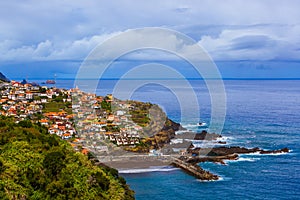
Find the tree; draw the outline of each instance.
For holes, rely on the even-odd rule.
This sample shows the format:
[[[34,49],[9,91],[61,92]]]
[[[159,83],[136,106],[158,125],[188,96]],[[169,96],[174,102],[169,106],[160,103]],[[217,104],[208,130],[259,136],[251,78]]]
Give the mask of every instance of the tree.
[[[46,155],[44,160],[43,165],[46,170],[46,172],[49,176],[52,175],[55,177],[55,176],[61,172],[61,171],[65,166],[63,162],[65,158],[65,156],[62,152],[58,151],[54,152],[51,152]]]
[[[87,156],[75,151],[69,143],[56,136],[48,134],[44,127],[33,124],[31,128],[27,128],[29,121],[16,125],[11,118],[0,116],[0,123],[4,127],[0,127],[0,148],[1,152],[0,161],[0,199],[93,199],[97,200],[120,199],[124,199],[129,200],[134,199],[133,192],[129,189],[124,180],[119,179],[117,171],[105,167],[93,165],[93,163]]]
[[[53,95],[55,96],[54,100],[57,102],[63,102],[63,97],[61,96],[57,96]]]
[[[39,89],[40,94],[41,93],[46,93],[47,90],[45,89],[47,88],[41,87]]]
[[[111,112],[111,103],[104,100],[101,102],[101,108]]]
[[[34,96],[34,100],[40,101],[41,99],[42,98],[38,96]]]
[[[24,128],[31,128],[33,125],[31,121],[29,120],[24,120],[19,122],[19,126],[23,127]]]

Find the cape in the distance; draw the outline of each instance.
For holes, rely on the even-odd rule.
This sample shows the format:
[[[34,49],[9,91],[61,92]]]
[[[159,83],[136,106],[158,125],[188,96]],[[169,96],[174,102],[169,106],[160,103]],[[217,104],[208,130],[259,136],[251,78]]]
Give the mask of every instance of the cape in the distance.
[[[10,81],[4,74],[0,72],[0,82],[10,82]]]

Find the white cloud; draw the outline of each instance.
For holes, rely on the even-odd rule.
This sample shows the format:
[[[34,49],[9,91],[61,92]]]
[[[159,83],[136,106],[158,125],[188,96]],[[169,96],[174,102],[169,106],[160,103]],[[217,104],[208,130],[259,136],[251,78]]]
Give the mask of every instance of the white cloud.
[[[284,59],[295,59],[299,60],[300,58],[299,49],[296,48],[300,43],[300,38],[294,34],[294,30],[300,28],[300,26],[293,26],[273,25],[269,26],[252,28],[251,27],[247,28],[230,30],[223,30],[217,37],[213,37],[208,35],[203,36],[199,42],[199,44],[205,48],[212,56],[215,60],[261,60]],[[273,30],[280,30],[278,32]]]
[[[193,37],[216,59],[224,60],[255,59],[267,60],[272,59],[299,59],[300,31],[300,14],[298,10],[300,2],[295,0],[282,1],[278,0],[260,0],[246,1],[242,0],[222,1],[204,0],[199,2],[195,0],[135,1],[131,0],[109,1],[92,0],[87,2],[69,0],[63,1],[55,0],[50,2],[29,0],[25,1],[10,0],[12,1],[0,1],[0,57],[1,61],[36,60],[53,60],[82,59],[99,43],[111,36],[131,28],[140,28],[150,26],[167,27],[174,28]],[[135,54],[135,58],[140,59],[146,58],[151,55],[167,59],[167,55],[148,53]],[[171,38],[166,38],[166,42],[172,45]],[[185,52],[188,47],[182,47]],[[173,46],[177,44],[174,40]]]
[[[39,43],[33,53],[33,56],[37,56],[37,58],[44,58],[50,55],[52,51],[52,42],[51,42],[48,40],[47,40],[44,42]]]
[[[19,46],[15,44],[21,44],[16,41],[5,41],[0,44],[0,59],[3,61],[12,61],[16,60],[23,61],[31,61],[64,60],[83,60],[98,44],[111,37],[117,34],[119,34],[117,32],[110,34],[96,35],[89,38],[85,38],[73,41],[74,42],[56,43],[49,40],[43,41],[35,45],[25,45]]]

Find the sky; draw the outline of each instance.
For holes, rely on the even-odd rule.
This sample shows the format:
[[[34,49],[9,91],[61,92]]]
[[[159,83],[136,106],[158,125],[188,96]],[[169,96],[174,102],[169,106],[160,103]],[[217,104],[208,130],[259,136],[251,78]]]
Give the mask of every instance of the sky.
[[[27,78],[31,79],[40,78],[51,78],[56,74],[58,78],[74,78],[82,62],[95,47],[108,39],[132,29],[148,27],[158,27],[172,29],[190,37],[207,52],[216,64],[223,78],[300,78],[300,0],[226,0],[222,1],[216,0],[155,0],[151,1],[141,0],[112,0],[108,1],[100,0],[54,0],[50,1],[34,0],[11,0],[0,2],[0,70],[11,79]],[[133,55],[117,62],[125,66],[130,63],[151,58],[155,60],[164,60],[164,63],[175,63],[171,57],[162,53],[156,58],[159,53],[143,52],[139,56]]]

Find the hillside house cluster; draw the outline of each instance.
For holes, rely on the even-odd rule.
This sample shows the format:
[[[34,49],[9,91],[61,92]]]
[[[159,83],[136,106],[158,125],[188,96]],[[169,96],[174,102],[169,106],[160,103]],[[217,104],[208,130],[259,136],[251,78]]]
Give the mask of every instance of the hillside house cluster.
[[[77,88],[68,90],[55,88],[49,88],[45,86],[38,86],[27,83],[25,84],[15,81],[8,83],[1,83],[0,88],[0,115],[11,116],[15,118],[16,122],[30,118],[34,122],[39,123],[47,127],[49,133],[57,135],[63,139],[75,138],[72,143],[73,146],[83,145],[98,151],[107,151],[107,146],[103,145],[103,141],[113,143],[119,146],[140,144],[140,134],[144,129],[132,121],[129,111],[133,106],[127,101],[123,101],[117,100],[110,94],[105,97],[97,96],[93,94],[83,92]],[[53,100],[60,97],[63,103],[70,103],[70,109],[72,109],[72,114],[68,113],[62,109],[57,112],[42,112],[45,105],[56,101]]]
[[[90,141],[91,145],[101,148],[97,143],[97,141],[109,141],[119,146],[126,145],[134,145],[140,143],[140,138],[139,134],[142,130],[142,128],[136,124],[130,119],[131,115],[129,114],[128,109],[131,105],[124,101],[114,100],[113,95],[108,95],[105,97],[100,97],[93,94],[84,93],[78,89],[73,89],[72,92],[73,99],[74,101],[72,106],[76,121],[78,133],[79,133],[80,137],[84,138],[89,141]],[[103,101],[110,103],[114,109],[110,110],[103,108]]]
[[[17,123],[22,120],[28,119],[32,119],[34,122],[38,122],[47,127],[48,127],[49,133],[58,135],[64,139],[67,139],[71,137],[76,134],[76,132],[72,125],[71,121],[72,115],[67,115],[67,113],[63,111],[47,113],[43,113],[43,106],[48,103],[52,101],[52,99],[57,97],[62,96],[64,102],[71,102],[71,96],[69,91],[62,89],[53,88],[49,88],[45,86],[42,87],[34,85],[28,83],[24,84],[16,81],[12,81],[9,83],[2,83],[0,89],[0,107],[1,109],[0,114],[6,116],[10,116],[14,117]]]

